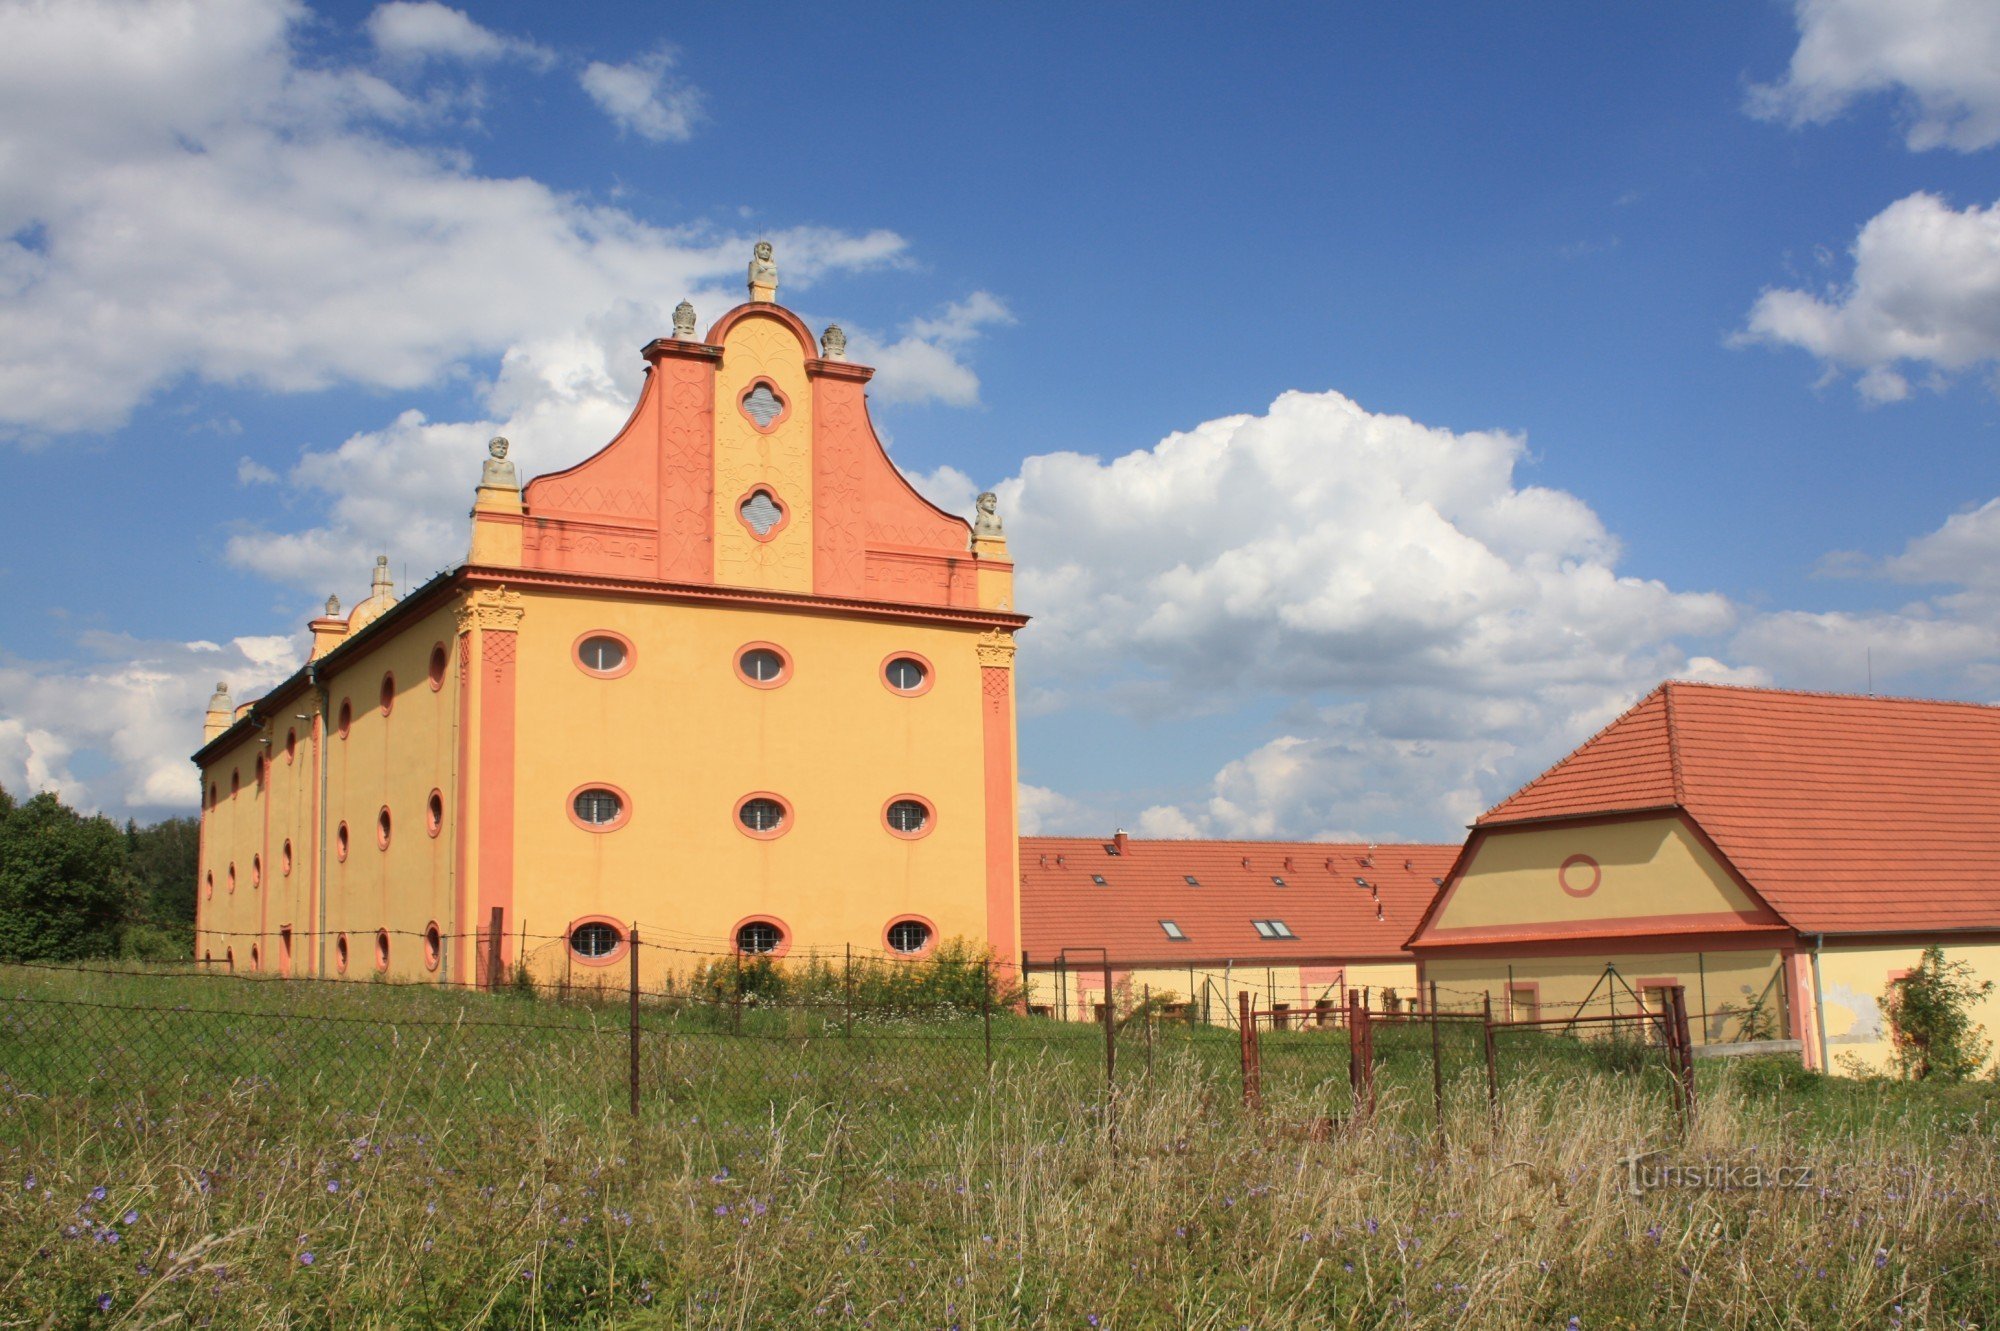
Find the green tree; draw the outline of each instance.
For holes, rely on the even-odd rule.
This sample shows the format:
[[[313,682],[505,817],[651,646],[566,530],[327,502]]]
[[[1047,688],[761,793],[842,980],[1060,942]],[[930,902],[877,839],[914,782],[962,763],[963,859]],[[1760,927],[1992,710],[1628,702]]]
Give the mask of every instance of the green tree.
[[[184,926],[191,931],[195,916],[200,837],[199,820],[193,817],[174,817],[143,827],[128,821],[125,831],[130,866],[139,890],[139,910],[147,922],[162,926]]]
[[[103,816],[85,817],[64,805],[54,793],[44,792],[13,808],[0,823],[0,958],[20,960],[66,960],[114,953],[120,924],[127,918],[133,894],[124,837],[116,825]]]
[[[1974,969],[1964,960],[1946,962],[1942,948],[1935,944],[1925,948],[1918,968],[1891,983],[1882,1004],[1892,1032],[1898,1070],[1906,1079],[1960,1082],[1977,1073],[1991,1047],[1970,1015],[1973,1004],[1995,990],[1993,981],[1976,982]]]

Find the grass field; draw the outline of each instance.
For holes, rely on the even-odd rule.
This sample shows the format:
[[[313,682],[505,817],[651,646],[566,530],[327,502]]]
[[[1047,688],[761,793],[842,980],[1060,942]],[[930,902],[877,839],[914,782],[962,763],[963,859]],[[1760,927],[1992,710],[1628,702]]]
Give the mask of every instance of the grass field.
[[[1671,1327],[1991,1326],[2000,1321],[2000,1097],[1990,1084],[1948,1090],[1825,1080],[1776,1064],[1703,1065],[1698,1124],[1685,1142],[1658,1061],[1538,1036],[1503,1050],[1501,1114],[1489,1114],[1479,1050],[1446,1041],[1446,1132],[1432,1118],[1428,1032],[1379,1031],[1381,1104],[1372,1120],[1348,1119],[1346,1039],[1336,1031],[1265,1036],[1265,1113],[1241,1109],[1235,1033],[1133,1023],[1120,1032],[1115,1094],[1107,1094],[1102,1030],[998,1016],[989,1030],[978,1014],[646,1008],[642,1016],[642,1114],[629,1116],[625,1008],[392,987],[0,971],[0,1326],[1267,1327],[1336,1326]],[[1691,1164],[1812,1168],[1807,1188],[1660,1188],[1633,1195],[1623,1156],[1653,1147]]]

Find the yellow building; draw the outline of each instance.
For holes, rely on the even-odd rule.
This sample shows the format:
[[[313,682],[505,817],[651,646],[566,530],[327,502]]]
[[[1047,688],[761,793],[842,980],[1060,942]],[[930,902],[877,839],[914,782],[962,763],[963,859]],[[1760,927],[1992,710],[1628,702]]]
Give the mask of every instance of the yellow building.
[[[818,344],[798,317],[774,302],[776,271],[761,250],[746,302],[697,339],[691,306],[675,311],[675,334],[646,346],[647,380],[631,418],[611,444],[576,467],[520,485],[498,439],[476,487],[469,560],[398,599],[382,559],[371,596],[343,617],[334,601],[314,622],[310,663],[264,697],[239,708],[218,688],[197,761],[204,788],[196,953],[212,964],[298,975],[370,974],[464,984],[480,978],[495,920],[506,972],[522,962],[539,975],[626,964],[626,938],[702,953],[924,955],[945,938],[967,937],[1010,962],[1019,952],[1015,722],[1012,566],[988,497],[974,527],[924,501],[889,462],[870,424],[864,389],[873,371],[849,361],[837,326]],[[646,966],[667,970],[676,954],[647,948]]]
[[[1907,699],[1846,696],[1667,682],[1556,766],[1480,818],[1410,943],[1424,980],[1456,994],[1491,994],[1496,1008],[1522,1020],[1659,1011],[1663,987],[1684,986],[1698,1044],[1791,1043],[1811,1068],[1879,1072],[1894,1062],[1880,1001],[1932,943],[1985,978],[2000,980],[2000,708]],[[2000,1030],[2000,989],[1974,1015],[1992,1033]]]

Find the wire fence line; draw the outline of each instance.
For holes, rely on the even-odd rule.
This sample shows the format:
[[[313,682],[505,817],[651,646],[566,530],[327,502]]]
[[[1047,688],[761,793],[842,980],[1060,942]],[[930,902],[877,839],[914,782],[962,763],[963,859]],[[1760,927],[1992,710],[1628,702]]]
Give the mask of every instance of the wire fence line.
[[[1374,1011],[1354,989],[1333,1010],[1275,1011],[1240,989],[1228,1027],[1164,1014],[1147,996],[1088,1023],[1025,1016],[1007,980],[982,960],[970,989],[662,987],[641,991],[630,961],[624,992],[594,988],[476,992],[434,985],[275,979],[179,969],[37,964],[0,966],[0,1093],[27,1100],[171,1103],[255,1094],[311,1106],[416,1113],[622,1112],[744,1137],[801,1102],[836,1113],[856,1150],[923,1152],[941,1123],[977,1113],[997,1095],[1037,1095],[1048,1113],[1099,1123],[1165,1071],[1207,1079],[1218,1111],[1230,1104],[1315,1134],[1360,1116],[1392,1111],[1443,1131],[1481,1106],[1498,1113],[1510,1088],[1532,1079],[1637,1078],[1687,1116],[1695,1106],[1685,1004],[1661,1014],[1497,1021],[1483,996],[1480,1010],[1449,1010],[1440,990],[1414,1010]]]

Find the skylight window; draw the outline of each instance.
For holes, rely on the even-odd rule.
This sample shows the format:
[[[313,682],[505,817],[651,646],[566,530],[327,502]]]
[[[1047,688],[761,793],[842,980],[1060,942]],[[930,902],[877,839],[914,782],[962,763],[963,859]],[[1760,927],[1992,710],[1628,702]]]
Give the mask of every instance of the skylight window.
[[[1184,875],[1184,880],[1188,886],[1201,886],[1197,876],[1191,875]]]
[[[1108,886],[1107,881],[1103,875],[1094,874],[1091,876],[1094,884],[1100,886]]]
[[[1122,853],[1114,843],[1102,843],[1104,852],[1109,856],[1117,856]]]
[[[1160,925],[1167,937],[1173,941],[1188,941],[1188,938],[1175,921],[1169,920],[1160,920]]]
[[[1282,887],[1286,886],[1285,880],[1282,876],[1274,875],[1270,879],[1274,886]]]
[[[1356,886],[1367,889],[1370,885],[1366,879],[1358,876],[1353,879]]]
[[[1297,937],[1282,920],[1269,919],[1265,920],[1252,920],[1253,925],[1261,938],[1269,940],[1293,939]]]

